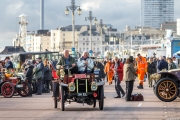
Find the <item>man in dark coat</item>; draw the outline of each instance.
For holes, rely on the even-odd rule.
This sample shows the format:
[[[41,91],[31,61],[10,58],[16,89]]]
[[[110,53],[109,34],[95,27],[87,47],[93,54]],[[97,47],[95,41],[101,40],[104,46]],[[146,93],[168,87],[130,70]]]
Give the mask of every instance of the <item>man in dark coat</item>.
[[[152,57],[150,58],[149,59],[147,73],[148,71],[148,79],[149,87],[152,87],[152,80],[150,80],[150,76],[155,73],[156,73],[156,66],[154,62],[153,63],[153,58]]]
[[[158,64],[158,70],[161,71],[164,69],[168,70],[168,64],[164,59],[164,57],[160,57],[160,60]]]
[[[33,70],[34,66],[29,63],[27,63],[27,70],[25,75],[26,79],[26,81],[27,79],[29,84],[31,87],[33,75]],[[32,94],[32,89],[30,87],[30,93],[29,95],[31,98]]]
[[[5,67],[5,68],[9,70],[9,69],[13,69],[13,64],[8,56],[7,58],[6,56],[5,60],[5,64],[6,62]]]
[[[50,82],[52,79],[52,72],[49,66],[50,65],[46,65],[44,68],[44,75],[45,85],[47,90],[46,90],[49,94],[50,90],[49,88]]]

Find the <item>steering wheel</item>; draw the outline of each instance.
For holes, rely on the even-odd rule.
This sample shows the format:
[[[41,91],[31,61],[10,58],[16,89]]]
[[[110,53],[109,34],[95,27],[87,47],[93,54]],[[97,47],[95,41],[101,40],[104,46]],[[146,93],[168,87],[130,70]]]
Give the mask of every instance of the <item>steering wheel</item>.
[[[71,65],[67,65],[67,64],[63,66],[64,69],[68,69],[70,70],[74,67]]]

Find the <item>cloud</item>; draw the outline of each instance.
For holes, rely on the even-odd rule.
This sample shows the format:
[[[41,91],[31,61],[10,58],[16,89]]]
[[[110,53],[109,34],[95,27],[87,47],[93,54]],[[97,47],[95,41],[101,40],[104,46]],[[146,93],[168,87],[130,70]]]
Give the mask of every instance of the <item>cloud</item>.
[[[14,15],[18,13],[21,9],[24,4],[22,1],[20,1],[17,3],[11,4],[6,7],[6,10],[7,14],[13,14]]]
[[[90,0],[92,1],[87,0],[85,1],[81,4],[81,8],[86,11],[99,9],[100,7],[100,3],[101,5],[102,0]]]

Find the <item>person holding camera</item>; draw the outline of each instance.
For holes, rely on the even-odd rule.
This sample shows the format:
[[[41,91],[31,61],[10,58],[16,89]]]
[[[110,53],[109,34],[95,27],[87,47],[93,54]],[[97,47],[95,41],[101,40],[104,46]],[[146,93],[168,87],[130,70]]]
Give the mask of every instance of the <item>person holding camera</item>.
[[[125,100],[127,101],[131,101],[131,96],[133,89],[134,82],[136,77],[136,72],[137,68],[134,68],[134,60],[133,56],[130,56],[126,61],[124,65],[123,72],[123,79],[126,83],[126,93]]]

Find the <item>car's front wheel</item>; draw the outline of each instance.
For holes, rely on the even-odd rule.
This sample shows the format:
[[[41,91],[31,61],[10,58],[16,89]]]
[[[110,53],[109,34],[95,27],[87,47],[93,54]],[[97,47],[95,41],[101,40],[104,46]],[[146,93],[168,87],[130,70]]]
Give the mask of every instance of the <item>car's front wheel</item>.
[[[176,82],[177,81],[175,81],[170,78],[166,78],[159,80],[156,85],[155,89],[155,93],[157,97],[161,100],[165,102],[170,102],[176,99],[178,94],[178,86]]]
[[[104,87],[102,85],[99,89],[99,109],[102,110],[103,110],[104,106]]]
[[[61,111],[64,111],[65,109],[65,101],[64,97],[65,95],[65,91],[63,87],[61,85],[60,96],[60,107]]]

